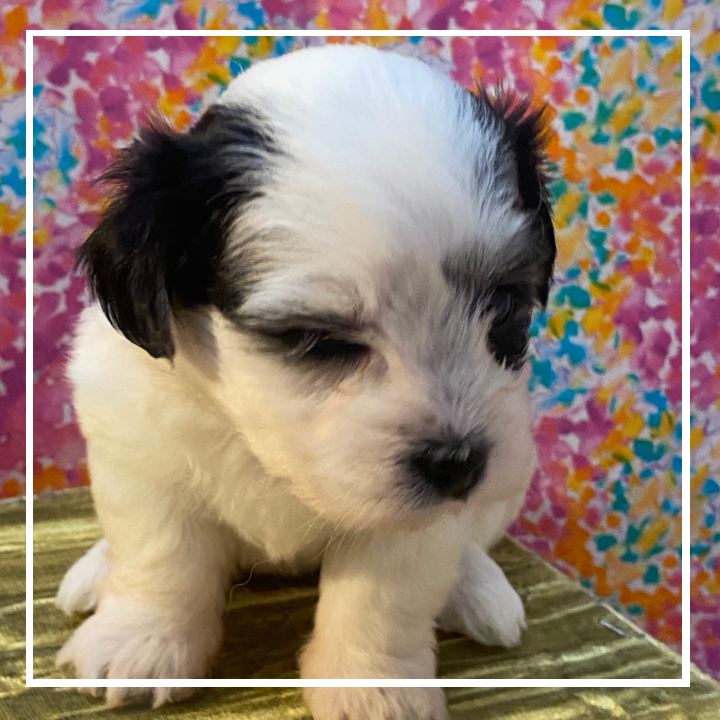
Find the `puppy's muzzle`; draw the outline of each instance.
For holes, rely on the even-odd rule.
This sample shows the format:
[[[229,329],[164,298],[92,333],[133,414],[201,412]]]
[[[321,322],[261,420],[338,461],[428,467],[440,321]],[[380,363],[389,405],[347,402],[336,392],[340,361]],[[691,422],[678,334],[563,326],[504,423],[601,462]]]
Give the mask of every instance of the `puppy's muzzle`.
[[[417,480],[430,487],[440,496],[451,499],[465,500],[473,489],[483,480],[490,450],[490,443],[482,438],[468,436],[441,440],[431,439],[422,441],[413,448],[408,461],[411,472]]]

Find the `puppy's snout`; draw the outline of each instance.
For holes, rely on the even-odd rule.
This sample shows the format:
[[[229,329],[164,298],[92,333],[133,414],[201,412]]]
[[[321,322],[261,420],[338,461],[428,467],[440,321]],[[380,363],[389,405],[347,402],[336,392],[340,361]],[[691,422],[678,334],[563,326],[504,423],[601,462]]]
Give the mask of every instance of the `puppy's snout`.
[[[414,449],[409,458],[410,469],[415,477],[432,487],[437,493],[448,498],[464,500],[469,494],[483,479],[490,449],[489,443],[483,439],[466,437],[440,440],[432,439],[421,441]]]

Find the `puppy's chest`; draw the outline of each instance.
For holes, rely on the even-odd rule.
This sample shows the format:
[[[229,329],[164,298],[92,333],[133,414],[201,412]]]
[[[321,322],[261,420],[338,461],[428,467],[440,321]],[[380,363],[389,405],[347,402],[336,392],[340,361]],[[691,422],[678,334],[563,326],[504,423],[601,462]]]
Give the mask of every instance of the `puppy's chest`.
[[[253,545],[259,550],[260,557],[293,572],[303,572],[319,566],[325,546],[334,528],[304,504],[292,493],[289,481],[269,476],[238,436],[231,436],[212,452],[195,452],[191,462],[193,472],[192,485],[207,506],[244,541]]]

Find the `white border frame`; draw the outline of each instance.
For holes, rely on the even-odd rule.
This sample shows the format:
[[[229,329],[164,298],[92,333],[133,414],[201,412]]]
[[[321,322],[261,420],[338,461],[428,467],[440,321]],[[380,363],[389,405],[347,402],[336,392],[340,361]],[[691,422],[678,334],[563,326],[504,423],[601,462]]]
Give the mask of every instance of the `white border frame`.
[[[690,522],[681,515],[682,543],[682,677],[678,680],[559,679],[498,679],[476,680],[437,679],[417,680],[328,680],[322,681],[253,679],[105,680],[101,681],[41,679],[33,678],[33,403],[33,148],[33,67],[35,37],[117,36],[288,37],[504,37],[575,37],[592,36],[615,37],[682,37],[682,231],[681,235],[682,269],[682,413],[682,508],[690,508],[690,246],[690,30],[645,30],[641,31],[597,30],[566,30],[402,31],[350,31],[316,30],[294,31],[266,30],[219,30],[205,31],[147,30],[28,30],[26,34],[26,138],[27,166],[26,189],[26,264],[27,280],[26,305],[27,339],[26,372],[27,413],[26,420],[27,485],[26,494],[26,683],[28,687],[182,687],[434,687],[690,687]]]

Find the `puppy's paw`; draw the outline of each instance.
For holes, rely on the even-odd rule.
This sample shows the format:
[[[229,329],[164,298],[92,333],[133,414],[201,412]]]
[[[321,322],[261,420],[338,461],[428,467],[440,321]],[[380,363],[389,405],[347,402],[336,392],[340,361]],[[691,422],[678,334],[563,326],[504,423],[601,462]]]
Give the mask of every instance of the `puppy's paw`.
[[[440,629],[463,634],[482,644],[492,646],[514,647],[520,643],[522,633],[527,627],[524,608],[521,598],[510,584],[502,571],[489,556],[477,547],[473,547],[463,561],[460,576],[437,623]]]
[[[69,616],[74,613],[87,613],[93,611],[98,605],[101,586],[111,567],[108,555],[108,542],[104,539],[97,543],[80,558],[66,573],[61,584],[56,597],[56,607]]]
[[[216,618],[207,616],[197,617],[193,620],[171,608],[143,606],[122,601],[111,595],[103,598],[95,614],[82,623],[58,654],[55,666],[72,666],[79,678],[91,680],[112,679],[180,679],[202,678],[206,676],[210,662],[220,642],[220,623]],[[150,698],[154,707],[186,698],[194,692],[196,688],[107,688],[106,698],[108,707],[114,707],[130,702]],[[102,695],[104,689],[93,687],[91,683],[83,691],[96,697]]]
[[[447,714],[444,694],[441,688],[411,688],[333,687],[317,688],[307,687],[303,693],[315,720],[446,720]],[[369,650],[343,642],[334,642],[338,639],[316,632],[302,651],[299,661],[301,677],[311,679],[336,678],[434,678],[436,660],[433,647],[425,647],[414,655],[399,657]]]
[[[448,716],[444,694],[441,688],[400,688],[386,687],[382,688],[362,687],[324,687],[320,688],[304,688],[304,695],[314,720],[447,720]]]

